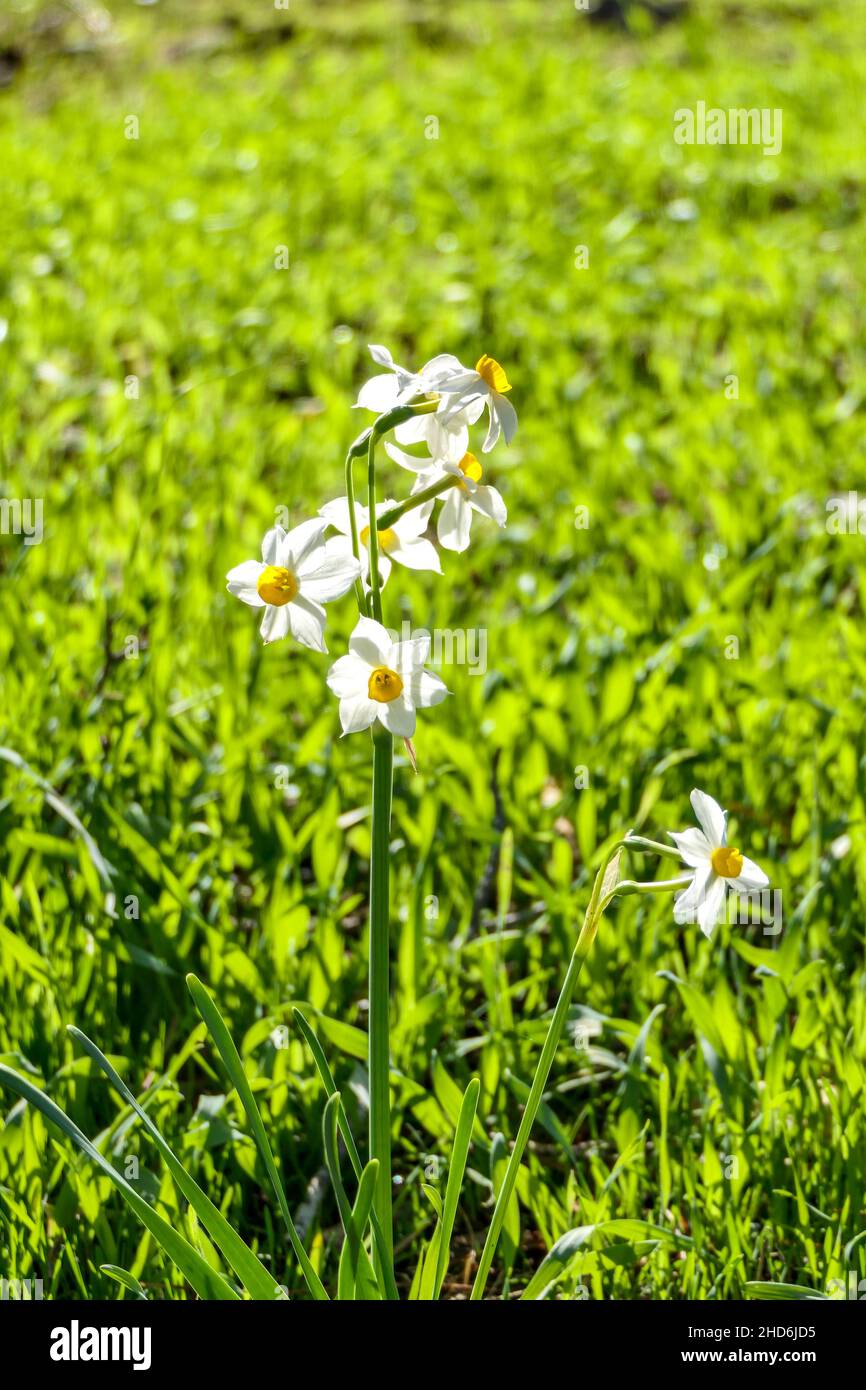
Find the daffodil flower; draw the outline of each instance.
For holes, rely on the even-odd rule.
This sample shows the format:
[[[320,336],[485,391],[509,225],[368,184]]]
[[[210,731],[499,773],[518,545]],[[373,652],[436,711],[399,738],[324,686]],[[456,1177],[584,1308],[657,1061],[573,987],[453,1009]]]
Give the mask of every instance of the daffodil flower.
[[[689,797],[701,829],[690,828],[681,833],[668,832],[685,864],[695,871],[691,883],[674,901],[674,918],[681,923],[697,920],[703,933],[709,938],[721,915],[729,888],[736,893],[756,892],[769,886],[769,879],[760,867],[742,854],[739,848],[727,845],[726,814],[711,796],[695,788]]]
[[[327,684],[339,701],[340,719],[344,735],[370,728],[377,719],[392,735],[409,739],[415,733],[416,709],[437,705],[450,693],[440,678],[425,669],[424,665],[429,655],[430,637],[426,634],[407,641],[393,642],[387,630],[373,619],[361,616],[349,640],[349,652],[334,663],[328,672]]]
[[[481,464],[475,455],[467,451],[454,462],[447,458],[433,459],[418,458],[386,442],[386,451],[398,464],[419,474],[413,492],[421,491],[450,477],[456,480],[455,484],[444,492],[441,498],[442,505],[438,515],[437,532],[440,543],[445,549],[459,553],[468,549],[473,512],[477,512],[504,528],[507,520],[507,508],[498,490],[492,486],[481,482],[483,471]]]
[[[518,423],[516,411],[505,395],[512,389],[505,371],[496,360],[485,354],[477,361],[474,371],[461,366],[459,370],[441,374],[436,389],[446,394],[439,408],[447,416],[463,408],[474,398],[480,398],[488,410],[489,418],[488,430],[481,452],[490,452],[502,432],[508,445],[515,435]]]
[[[392,561],[414,570],[424,570],[442,574],[438,553],[431,542],[423,538],[433,507],[432,500],[409,511],[390,527],[378,530],[378,565],[380,588],[384,586],[391,571]],[[319,511],[324,523],[333,526],[339,534],[327,542],[327,548],[338,554],[351,554],[351,531],[349,507],[346,499],[341,497],[323,506]],[[355,515],[364,577],[369,578],[369,509],[355,502]],[[393,500],[385,500],[377,504],[377,517],[392,509],[397,505]]]
[[[420,372],[414,372],[396,363],[388,349],[380,345],[369,345],[369,352],[375,363],[387,369],[368,380],[360,390],[355,406],[381,414],[407,401],[416,395],[435,394],[443,383],[451,376],[457,375],[464,370],[456,357],[449,354],[442,354],[432,359],[421,368]]]
[[[262,561],[248,560],[233,568],[227,575],[227,590],[249,606],[265,609],[260,631],[264,642],[269,643],[291,634],[301,644],[316,651],[328,652],[324,641],[325,611],[322,605],[345,594],[360,575],[360,566],[352,554],[330,550],[322,537],[328,523],[322,518],[314,518],[287,532],[279,524],[267,532],[262,543]]]

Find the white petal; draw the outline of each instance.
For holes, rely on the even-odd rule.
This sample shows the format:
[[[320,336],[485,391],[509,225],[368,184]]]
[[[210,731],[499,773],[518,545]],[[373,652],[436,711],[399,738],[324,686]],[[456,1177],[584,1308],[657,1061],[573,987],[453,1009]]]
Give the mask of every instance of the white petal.
[[[227,590],[249,606],[258,607],[264,606],[264,601],[258,593],[257,586],[258,579],[264,567],[260,562],[253,560],[248,560],[231,569],[227,575]]]
[[[692,827],[681,833],[668,832],[685,864],[691,867],[701,866],[709,862],[712,852],[712,848],[702,831]]]
[[[494,487],[482,484],[477,486],[469,498],[469,504],[472,508],[495,522],[499,527],[504,527],[507,521],[507,510],[504,502],[498,491]]]
[[[488,431],[482,446],[482,452],[487,453],[492,450],[499,438],[501,427],[501,422],[498,410],[495,408],[492,395],[488,402],[489,406],[489,422]]]
[[[286,535],[285,529],[281,525],[276,525],[265,533],[262,543],[262,558],[265,565],[277,565],[281,563],[279,558],[280,546]]]
[[[405,690],[394,700],[379,704],[377,713],[382,724],[393,734],[400,737],[412,737],[415,731],[416,719],[414,707]]]
[[[399,465],[415,473],[420,473],[431,468],[432,461],[430,456],[414,456],[386,441],[385,446],[386,453]]]
[[[369,344],[368,350],[372,359],[377,365],[394,368],[394,360],[388,349],[381,345]]]
[[[518,419],[516,411],[508,398],[500,393],[492,393],[492,409],[497,415],[506,444],[510,444],[516,433],[518,425]]]
[[[400,391],[398,379],[392,371],[369,379],[361,388],[356,403],[358,407],[380,413],[387,411],[397,402]]]
[[[713,875],[711,865],[707,863],[697,869],[688,887],[676,897],[674,908],[674,917],[676,922],[680,924],[694,924],[697,920],[697,911],[706,894],[709,883]]]
[[[435,419],[435,415],[425,414],[418,414],[403,422],[395,428],[394,435],[399,444],[403,445],[424,442],[428,439],[431,423]]]
[[[299,573],[312,552],[323,545],[323,535],[329,520],[319,515],[300,524],[286,535],[280,547],[280,558],[279,563]]]
[[[404,540],[401,536],[399,545],[393,546],[389,552],[390,558],[411,570],[426,571],[442,574],[441,564],[438,553],[432,543],[425,539],[412,539]]]
[[[325,613],[323,608],[300,593],[286,607],[290,630],[297,641],[308,648],[325,653],[327,649],[324,639]]]
[[[326,679],[327,684],[332,693],[342,700],[358,695],[367,696],[371,668],[358,656],[350,652],[337,660],[329,669]]]
[[[438,516],[437,531],[439,541],[445,549],[459,553],[465,551],[469,545],[472,514],[466,495],[460,488],[454,487],[445,494],[443,505]]]
[[[320,508],[320,516],[324,518],[341,533],[347,536],[351,535],[348,502],[345,497],[338,497]],[[355,502],[355,515],[358,526],[359,533],[367,523],[367,510]]]
[[[340,700],[339,711],[343,735],[367,729],[373,724],[380,706],[365,693],[344,698]]]
[[[690,800],[699,823],[712,848],[723,846],[725,842],[725,831],[726,827],[725,814],[715,800],[707,794],[695,788],[690,795]]]
[[[263,640],[266,644],[285,638],[289,631],[289,622],[287,610],[289,605],[280,606],[266,605],[260,631]]]
[[[358,620],[349,640],[350,652],[361,659],[371,670],[380,666],[386,666],[392,640],[383,625],[370,618],[362,616]]]
[[[736,878],[729,880],[731,887],[739,891],[748,892],[754,892],[768,887],[770,881],[765,872],[752,860],[744,856],[742,869],[740,875]]]
[[[453,383],[464,378],[477,378],[477,373],[468,371],[453,354],[439,354],[424,364],[420,371],[419,376],[425,384],[437,389],[441,389],[447,384],[449,391],[456,389]]]
[[[430,707],[440,704],[451,692],[439,677],[428,671],[421,670],[412,673],[409,684],[413,704],[419,707]]]
[[[351,553],[335,553],[325,554],[321,551],[317,551],[306,561],[308,565],[315,560],[315,568],[299,574],[301,594],[319,604],[334,600],[344,595],[361,574],[361,566]]]
[[[423,667],[429,657],[431,637],[429,632],[425,631],[407,640],[397,642],[392,645],[389,651],[387,664],[394,670],[401,674],[410,673]]]
[[[714,877],[702,902],[698,908],[698,921],[701,929],[705,936],[711,938],[713,930],[716,925],[726,898],[726,882],[724,878]]]
[[[402,544],[405,540],[412,540],[420,536],[426,531],[434,505],[434,498],[415,507],[399,518],[392,528]],[[390,502],[381,510],[387,510],[394,506],[394,502]]]

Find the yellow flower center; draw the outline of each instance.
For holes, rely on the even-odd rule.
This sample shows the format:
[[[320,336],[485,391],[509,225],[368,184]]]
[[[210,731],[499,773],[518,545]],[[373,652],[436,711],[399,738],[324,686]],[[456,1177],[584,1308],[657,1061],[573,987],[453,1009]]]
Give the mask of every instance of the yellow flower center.
[[[393,528],[386,528],[382,530],[377,530],[378,544],[380,550],[386,551],[394,546],[398,540],[397,534]],[[370,526],[365,526],[360,533],[360,543],[366,548],[368,547],[370,532]]]
[[[475,370],[492,390],[503,394],[511,390],[505,371],[496,360],[487,355],[481,355],[475,366]]]
[[[467,452],[457,464],[465,477],[477,484],[481,479],[483,470],[481,465],[474,454]]]
[[[391,702],[401,694],[403,689],[403,682],[399,674],[388,668],[378,667],[373,670],[370,676],[368,684],[368,692],[369,698],[381,703]]]
[[[268,565],[262,571],[257,582],[257,589],[260,597],[268,604],[275,606],[282,606],[290,602],[296,597],[299,588],[296,576],[288,569],[281,567]]]
[[[717,875],[724,878],[735,878],[739,876],[742,870],[744,859],[737,847],[716,847],[711,856],[712,868]]]

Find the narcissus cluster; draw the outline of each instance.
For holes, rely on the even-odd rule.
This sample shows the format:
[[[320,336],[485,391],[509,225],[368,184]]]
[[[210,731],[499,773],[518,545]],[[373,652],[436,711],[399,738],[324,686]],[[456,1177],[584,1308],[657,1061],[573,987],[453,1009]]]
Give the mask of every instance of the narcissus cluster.
[[[324,653],[325,604],[345,595],[354,584],[361,616],[349,643],[349,652],[331,667],[327,683],[339,700],[343,733],[369,728],[377,721],[393,734],[409,738],[415,729],[415,709],[436,704],[449,692],[440,679],[423,669],[429,650],[414,643],[392,643],[381,623],[381,593],[395,565],[442,574],[439,550],[425,534],[438,504],[437,535],[442,549],[461,553],[469,546],[471,521],[476,513],[503,527],[508,519],[505,504],[470,445],[470,430],[487,410],[488,428],[479,452],[486,456],[501,436],[510,444],[517,429],[517,415],[506,395],[512,390],[503,366],[485,353],[471,370],[449,353],[432,358],[417,371],[398,365],[385,347],[371,344],[370,355],[382,370],[367,381],[358,395],[356,406],[377,413],[375,425],[356,442],[374,449],[378,439],[391,432],[396,442],[385,442],[392,460],[415,475],[414,485],[405,499],[376,501],[373,483],[366,507],[355,500],[351,464],[361,453],[354,445],[347,464],[347,494],[325,504],[316,517],[287,532],[278,525],[267,532],[262,543],[262,561],[248,560],[228,572],[228,590],[250,606],[264,609],[260,632],[266,644],[290,635],[303,645]]]

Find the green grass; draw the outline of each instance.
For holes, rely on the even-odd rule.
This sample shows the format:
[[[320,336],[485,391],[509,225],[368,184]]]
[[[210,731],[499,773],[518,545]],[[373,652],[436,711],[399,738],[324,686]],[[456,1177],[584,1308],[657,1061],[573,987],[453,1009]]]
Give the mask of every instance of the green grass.
[[[669,898],[623,900],[604,923],[579,985],[572,1021],[594,1024],[588,1047],[561,1047],[488,1292],[520,1292],[558,1236],[576,1226],[598,1226],[564,1266],[553,1297],[739,1298],[750,1279],[814,1287],[866,1267],[864,1192],[866,773],[865,537],[827,534],[826,499],[863,487],[865,193],[857,116],[866,79],[866,14],[861,3],[727,5],[706,0],[669,25],[610,28],[561,4],[304,4],[231,24],[216,4],[114,5],[111,33],[86,37],[73,15],[60,35],[35,29],[33,5],[2,21],[23,62],[0,97],[1,496],[44,499],[44,543],[0,535],[0,743],[26,761],[87,828],[88,843],[20,764],[0,760],[0,1057],[55,1098],[145,1195],[217,1265],[142,1129],[63,1029],[72,1022],[97,1042],[137,1096],[171,1076],[147,1109],[213,1200],[294,1295],[302,1285],[235,1092],[230,1092],[185,988],[187,970],[207,983],[238,1043],[297,1218],[322,1278],[335,1285],[340,1225],[321,1150],[325,1092],[291,1012],[299,1004],[316,1025],[358,1135],[364,1134],[369,741],[340,734],[324,659],[282,642],[263,650],[250,614],[224,592],[225,571],[254,552],[279,507],[297,522],[340,491],[344,448],[364,422],[349,409],[376,341],[417,365],[437,351],[495,355],[509,370],[521,433],[488,461],[510,511],[505,533],[477,521],[469,553],[444,556],[445,579],[396,571],[385,593],[387,623],[486,630],[488,672],[442,668],[454,698],[419,720],[417,776],[398,758],[393,825],[393,1033],[397,1272],[405,1291],[436,1218],[421,1184],[443,1191],[459,1098],[474,1073],[482,1088],[444,1293],[466,1296],[499,1179],[604,845],[629,826],[658,836],[689,823],[688,790],[702,785],[731,810],[735,836],[783,892],[783,933],[723,927],[712,942],[673,923]],[[156,1299],[190,1292],[102,1175],[6,1091],[0,1102],[0,1275],[44,1280],[46,1296],[122,1297],[103,1263],[130,1270]],[[783,108],[784,152],[675,145],[672,113],[696,104]],[[329,609],[329,647],[339,656],[352,623],[351,597]],[[504,827],[514,832],[513,873],[494,871]],[[394,467],[381,492],[408,490]]]

